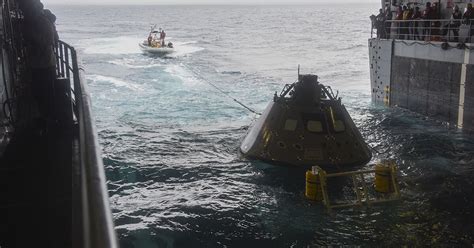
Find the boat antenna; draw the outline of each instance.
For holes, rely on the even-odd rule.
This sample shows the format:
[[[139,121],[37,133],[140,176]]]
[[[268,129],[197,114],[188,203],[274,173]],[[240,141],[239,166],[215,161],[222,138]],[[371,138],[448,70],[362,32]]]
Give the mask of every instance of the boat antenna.
[[[300,64],[298,64],[298,79],[300,75]]]

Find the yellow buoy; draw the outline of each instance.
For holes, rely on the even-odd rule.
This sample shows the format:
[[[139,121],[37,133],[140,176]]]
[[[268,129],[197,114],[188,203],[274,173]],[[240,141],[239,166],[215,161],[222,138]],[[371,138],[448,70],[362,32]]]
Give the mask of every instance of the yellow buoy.
[[[321,184],[320,180],[319,175],[315,167],[313,167],[313,169],[306,172],[306,186],[305,195],[308,199],[316,201],[321,201],[322,199],[322,193]]]
[[[393,191],[391,173],[391,168],[383,164],[377,164],[375,167],[375,190],[382,193],[392,193]]]

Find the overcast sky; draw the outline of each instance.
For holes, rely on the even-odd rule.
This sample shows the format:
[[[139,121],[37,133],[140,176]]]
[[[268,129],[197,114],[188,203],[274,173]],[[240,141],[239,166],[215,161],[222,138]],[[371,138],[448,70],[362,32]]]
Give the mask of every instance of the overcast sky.
[[[380,0],[41,0],[45,5],[52,4],[132,4],[136,5],[143,4],[305,4],[338,3],[380,3]]]

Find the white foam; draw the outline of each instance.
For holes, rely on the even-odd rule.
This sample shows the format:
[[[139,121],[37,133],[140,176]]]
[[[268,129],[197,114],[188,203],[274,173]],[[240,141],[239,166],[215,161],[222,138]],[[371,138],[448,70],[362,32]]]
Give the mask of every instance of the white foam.
[[[83,40],[79,43],[79,47],[83,48],[85,53],[92,54],[132,54],[141,52],[138,45],[143,39],[138,37],[122,36],[117,36],[119,37],[101,38],[89,39]]]
[[[191,46],[190,44],[194,44],[198,42],[193,41],[189,41],[187,42],[173,42],[175,50],[176,51],[171,54],[167,56],[170,57],[181,57],[190,54],[200,51],[204,50],[204,48],[195,46]]]
[[[133,231],[144,230],[148,229],[148,223],[143,223],[139,222],[141,223],[132,223],[128,224],[118,225],[115,227],[117,230],[124,229],[124,230]]]
[[[137,91],[140,91],[144,89],[139,85],[128,82],[112,77],[105,76],[99,75],[89,75],[86,77],[94,82],[103,82],[110,83],[118,87],[122,87]]]
[[[149,64],[147,64],[139,65],[140,62],[133,59],[124,58],[122,59],[114,60],[107,62],[115,65],[124,66],[128,68],[135,69],[152,68],[156,67],[160,67],[164,66],[160,63],[156,63],[160,61],[155,59],[154,59],[148,62],[149,61],[144,61]]]
[[[180,65],[169,65],[164,71],[181,80],[184,84],[193,85],[201,84],[201,81],[191,72],[187,70],[183,67]]]
[[[180,42],[179,44],[183,45],[196,44],[199,42],[195,41],[186,41],[184,42]]]

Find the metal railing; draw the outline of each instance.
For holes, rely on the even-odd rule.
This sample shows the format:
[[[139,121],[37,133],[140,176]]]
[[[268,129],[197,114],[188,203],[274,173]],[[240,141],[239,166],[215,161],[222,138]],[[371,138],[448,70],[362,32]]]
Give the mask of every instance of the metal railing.
[[[78,62],[78,55],[73,47],[62,41],[58,41],[55,50],[57,61],[57,76],[70,80],[71,97],[75,122],[78,129],[76,140],[78,155],[74,160],[75,162],[73,170],[73,191],[75,195],[73,198],[73,229],[73,247],[90,247],[111,248],[118,247],[110,208],[105,175],[97,134],[91,110],[91,101],[87,89],[82,69]]]
[[[328,174],[318,166],[313,166],[313,174],[318,176],[320,188],[320,192],[322,196],[322,201],[328,210],[339,208],[353,207],[366,205],[369,206],[373,204],[390,202],[400,200],[401,196],[398,184],[397,175],[397,167],[392,160],[391,162],[384,164],[382,168],[375,167],[375,169],[367,170],[353,171],[334,173]],[[350,177],[352,182],[352,188],[356,196],[355,200],[347,202],[331,203],[328,193],[328,184],[327,182],[329,178],[337,178],[340,177]],[[370,193],[367,180],[366,181],[365,175],[375,174],[374,179],[376,188],[377,186],[377,176],[381,182],[382,180],[382,187],[385,186],[386,191],[381,197]]]
[[[371,33],[371,38],[373,38],[375,33],[377,38],[386,39],[412,40],[425,41],[439,41],[456,42],[471,43],[471,35],[474,35],[474,20],[469,20],[463,19],[459,20],[449,19],[418,19],[414,20],[399,20],[375,21],[372,26]]]

